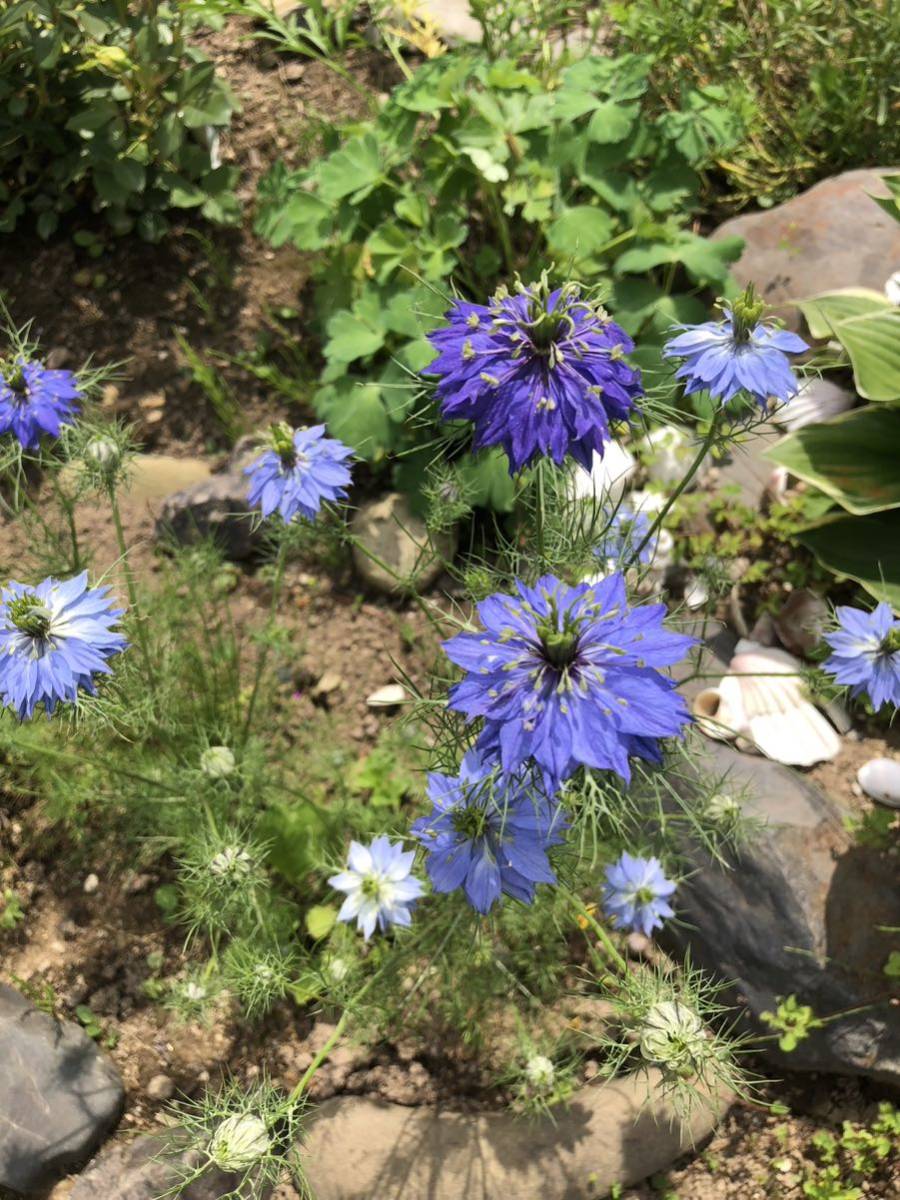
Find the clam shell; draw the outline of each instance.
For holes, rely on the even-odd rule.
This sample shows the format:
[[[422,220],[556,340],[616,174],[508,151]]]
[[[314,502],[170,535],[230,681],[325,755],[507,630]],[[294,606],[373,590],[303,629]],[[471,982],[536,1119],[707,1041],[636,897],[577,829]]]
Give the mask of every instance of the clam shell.
[[[855,398],[852,393],[829,380],[816,378],[804,383],[797,392],[774,416],[774,421],[789,431],[798,429],[810,424],[824,422],[854,406]]]
[[[683,478],[694,459],[697,451],[691,437],[684,431],[673,425],[664,425],[648,432],[642,442],[641,455],[646,464],[648,479],[666,487],[673,486]],[[709,462],[708,455],[698,474],[688,487],[696,487],[700,477]]]
[[[389,684],[378,689],[367,697],[366,702],[367,706],[375,708],[380,707],[393,707],[404,703],[408,699],[406,689],[401,684]]]
[[[694,708],[700,728],[709,735],[720,738],[737,738],[765,756],[786,765],[809,766],[835,757],[840,749],[840,737],[804,694],[800,674],[802,663],[784,651],[741,639],[726,674],[715,689],[707,689],[695,699]],[[714,693],[717,699],[716,711],[711,711]]]
[[[606,445],[602,459],[595,451],[590,473],[578,465],[573,471],[569,483],[569,494],[572,499],[592,501],[605,508],[616,508],[621,502],[629,481],[636,471],[636,461],[630,452],[616,441],[611,441]]]
[[[874,800],[893,808],[900,808],[900,761],[884,758],[875,758],[862,765],[857,774],[857,780],[865,793]]]

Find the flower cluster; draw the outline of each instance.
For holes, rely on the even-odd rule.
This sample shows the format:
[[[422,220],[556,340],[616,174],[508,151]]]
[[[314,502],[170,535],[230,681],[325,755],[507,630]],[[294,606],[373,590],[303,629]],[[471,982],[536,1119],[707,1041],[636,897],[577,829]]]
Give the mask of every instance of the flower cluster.
[[[497,755],[505,772],[512,774],[531,761],[541,770],[550,794],[581,765],[630,777],[629,756],[660,760],[659,739],[680,735],[691,717],[672,680],[658,669],[678,662],[694,643],[693,639],[663,628],[664,604],[628,608],[623,575],[618,571],[598,583],[569,586],[553,576],[544,576],[532,588],[520,581],[515,595],[496,593],[477,606],[484,631],[458,634],[443,646],[450,659],[466,671],[466,677],[451,689],[449,705],[471,719],[483,719],[478,744],[485,756]]]
[[[866,693],[876,711],[887,703],[900,708],[900,620],[895,618],[889,605],[883,601],[871,613],[849,606],[839,606],[836,611],[839,629],[823,636],[833,652],[824,664],[824,670],[832,675],[839,684],[850,686],[854,697]]]
[[[247,499],[252,506],[259,506],[264,517],[268,517],[277,511],[285,523],[289,523],[298,515],[310,521],[315,519],[323,502],[343,499],[352,478],[346,461],[352,457],[352,450],[336,439],[325,436],[325,425],[293,430],[281,423],[272,429],[272,446],[244,470],[251,480]]]
[[[499,777],[495,764],[483,761],[476,750],[465,755],[457,777],[432,772],[428,778],[428,795],[434,806],[431,813],[412,824],[412,832],[427,850],[426,870],[436,893],[449,893],[462,886],[470,903],[479,913],[487,913],[503,893],[528,904],[532,901],[537,882],[554,883],[557,878],[547,859],[547,849],[562,842],[565,823],[558,805],[537,793],[526,776]]]
[[[19,356],[12,364],[0,366],[0,435],[10,433],[18,440],[23,449],[30,450],[37,447],[42,436],[58,437],[62,426],[72,423],[83,395],[71,370],[49,369],[36,362],[30,362]]]
[[[629,419],[642,395],[640,373],[624,359],[634,349],[632,341],[602,308],[584,297],[577,283],[550,290],[544,277],[539,284],[520,288],[513,296],[502,288],[486,306],[457,300],[447,314],[448,325],[428,335],[438,354],[427,370],[440,379],[437,388],[444,418],[473,420],[475,449],[499,444],[507,454],[512,474],[545,455],[560,465],[568,454],[589,471],[595,450],[600,456],[611,437],[611,423]]]
[[[109,673],[108,659],[126,648],[126,637],[114,628],[123,610],[114,608],[106,587],[89,588],[86,572],[63,582],[50,577],[33,587],[12,580],[0,592],[0,701],[15,710],[20,719],[30,718],[41,701],[49,717],[58,703],[76,701],[79,688],[93,695],[95,675]]]

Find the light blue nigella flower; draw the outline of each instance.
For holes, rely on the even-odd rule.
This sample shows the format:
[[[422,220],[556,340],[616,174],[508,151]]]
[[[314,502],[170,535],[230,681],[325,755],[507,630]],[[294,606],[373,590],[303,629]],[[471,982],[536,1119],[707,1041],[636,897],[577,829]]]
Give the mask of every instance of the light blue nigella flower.
[[[428,850],[426,869],[436,892],[447,893],[462,887],[471,905],[480,913],[487,913],[503,893],[528,904],[532,902],[537,882],[556,883],[556,877],[547,859],[547,849],[560,843],[566,825],[558,805],[531,787],[526,773],[510,779],[499,775],[495,764],[484,762],[477,751],[470,751],[463,759],[458,777],[431,772],[428,777],[428,792],[434,811],[412,824],[412,832]]]
[[[260,507],[265,518],[277,510],[286,524],[297,515],[311,521],[315,519],[323,501],[333,501],[344,498],[352,476],[345,460],[352,457],[353,451],[338,440],[325,437],[325,425],[293,430],[281,423],[272,429],[272,448],[267,450],[244,471],[250,478],[248,500],[251,505]]]
[[[871,613],[848,605],[836,608],[839,628],[836,632],[825,634],[824,639],[834,652],[823,664],[824,670],[832,675],[839,684],[851,686],[854,697],[866,693],[876,711],[886,704],[900,708],[900,621],[895,618],[889,605],[883,601]]]
[[[685,394],[706,391],[724,406],[742,393],[749,395],[765,410],[772,398],[785,403],[797,393],[798,383],[786,355],[807,351],[808,345],[795,334],[759,320],[766,306],[755,297],[752,287],[733,302],[722,319],[693,326],[681,326],[682,332],[667,342],[663,351],[664,357],[684,360],[676,373],[676,377],[686,382]]]
[[[632,341],[601,307],[582,297],[578,284],[570,283],[551,292],[545,277],[511,296],[501,288],[487,306],[458,301],[446,315],[450,324],[428,335],[439,355],[425,370],[441,378],[437,388],[445,419],[467,419],[475,422],[474,448],[502,445],[513,474],[541,456],[548,456],[560,465],[568,453],[589,472],[595,450],[600,456],[611,437],[610,422],[627,419],[643,394],[639,371],[624,360],[634,347]]]
[[[659,860],[655,857],[643,858],[623,852],[617,862],[607,867],[603,895],[603,910],[616,928],[627,928],[649,936],[654,929],[662,927],[663,919],[674,916],[674,912],[668,901],[677,886],[666,878]]]
[[[58,436],[63,425],[71,424],[78,409],[78,402],[82,397],[75,375],[71,371],[59,369],[48,369],[35,362],[27,362],[21,356],[12,363],[0,367],[0,435],[11,433],[27,451],[36,448],[43,435]]]
[[[611,517],[598,545],[594,549],[594,553],[598,558],[616,563],[632,559],[635,553],[644,541],[651,528],[651,519],[644,512],[635,512],[623,505]],[[657,549],[658,538],[653,537],[643,547],[636,561],[644,565],[651,563]]]
[[[41,701],[49,717],[58,702],[74,702],[80,689],[94,694],[94,675],[111,672],[107,660],[127,647],[125,637],[113,628],[123,610],[114,608],[106,587],[89,588],[86,572],[63,582],[50,577],[33,588],[12,580],[0,592],[0,701],[16,711],[20,719],[30,718]]]
[[[409,926],[415,901],[423,894],[422,883],[411,874],[416,851],[405,852],[401,842],[391,843],[387,835],[375,838],[368,847],[352,840],[349,851],[347,869],[329,878],[328,884],[347,895],[337,917],[346,922],[355,919],[367,942],[377,926],[385,932],[392,925]]]
[[[628,608],[623,575],[617,571],[598,583],[569,586],[553,576],[542,577],[533,588],[517,581],[517,595],[493,594],[477,606],[484,632],[461,633],[443,644],[448,657],[468,674],[450,690],[449,705],[471,719],[482,718],[484,723],[477,745],[484,755],[498,755],[505,771],[512,774],[531,759],[541,769],[550,795],[580,766],[614,770],[627,780],[630,776],[628,757],[633,754],[660,761],[659,738],[679,735],[691,717],[672,680],[658,670],[682,659],[695,640],[663,628],[664,604]]]

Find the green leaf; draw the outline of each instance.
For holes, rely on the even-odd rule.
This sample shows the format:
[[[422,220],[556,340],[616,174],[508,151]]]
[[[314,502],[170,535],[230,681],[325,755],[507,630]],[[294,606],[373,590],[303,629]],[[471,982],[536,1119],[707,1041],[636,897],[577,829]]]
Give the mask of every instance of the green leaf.
[[[277,201],[261,207],[255,226],[256,233],[266,238],[276,247],[290,240],[299,250],[317,250],[327,245],[332,230],[333,207],[312,193],[296,190],[282,201]]]
[[[892,307],[883,294],[867,288],[848,288],[798,301],[797,306],[803,314],[813,338],[821,340],[833,337],[837,324],[848,318],[866,315]]]
[[[849,289],[813,298],[799,303],[814,338],[832,337],[838,340],[847,352],[853,369],[856,389],[861,396],[872,401],[887,402],[900,400],[900,310],[879,293],[863,289]]]
[[[547,229],[547,243],[551,253],[576,262],[583,260],[601,250],[611,238],[613,230],[612,220],[608,213],[598,208],[587,205],[579,205],[565,210]]]
[[[306,912],[304,921],[307,932],[313,940],[320,940],[326,937],[331,931],[336,923],[338,911],[333,905],[317,905],[312,907]]]
[[[515,499],[515,484],[509,473],[508,459],[501,450],[495,448],[463,460],[459,463],[459,474],[466,487],[466,495],[473,506],[486,508],[499,513],[507,513],[513,510]]]
[[[455,54],[444,56],[424,63],[416,72],[412,79],[396,88],[392,93],[391,102],[409,111],[427,113],[454,106],[457,101],[457,91],[462,88],[474,69],[475,59],[465,54]]]
[[[328,360],[349,363],[372,354],[384,345],[385,337],[385,329],[383,323],[376,324],[365,312],[361,311],[361,304],[356,304],[353,310],[340,310],[332,315],[326,323],[327,340],[324,347],[324,355]]]
[[[354,204],[368,195],[384,179],[379,142],[374,133],[366,132],[365,134],[350,138],[341,149],[333,153],[321,163],[318,169],[319,186],[318,193],[322,200],[332,203],[349,196]]]
[[[675,155],[670,155],[656,166],[645,179],[643,189],[650,207],[657,212],[667,212],[684,205],[685,201],[692,200],[698,191],[700,180],[698,175],[685,160]]]
[[[887,512],[862,516],[838,516],[827,519],[801,532],[798,537],[829,570],[857,581],[876,599],[885,601],[900,613],[900,509],[893,509]]]
[[[594,152],[600,147],[593,146],[588,149],[584,164],[578,174],[580,179],[611,207],[625,213],[630,212],[640,200],[638,188],[634,179],[625,172],[612,167],[599,166]]]
[[[399,809],[405,796],[413,789],[415,782],[414,778],[398,759],[397,755],[387,746],[379,745],[351,768],[348,781],[351,792],[367,794],[369,807]]]
[[[596,107],[588,126],[587,135],[590,140],[602,144],[615,144],[624,140],[629,134],[639,113],[639,106],[634,104],[625,106],[609,101],[604,101]]]
[[[805,426],[784,438],[767,452],[767,456],[793,474],[823,491],[848,511],[860,515],[900,507],[900,410],[872,405],[842,415],[826,423]]]
[[[319,389],[313,399],[314,410],[329,426],[330,434],[354,448],[359,455],[371,461],[379,461],[394,447],[396,435],[378,385],[346,376]]]
[[[300,802],[291,804],[277,804],[267,809],[262,817],[258,828],[261,839],[268,844],[267,856],[269,864],[289,882],[297,884],[315,868],[321,853],[323,840],[327,831],[323,815],[313,804]]]

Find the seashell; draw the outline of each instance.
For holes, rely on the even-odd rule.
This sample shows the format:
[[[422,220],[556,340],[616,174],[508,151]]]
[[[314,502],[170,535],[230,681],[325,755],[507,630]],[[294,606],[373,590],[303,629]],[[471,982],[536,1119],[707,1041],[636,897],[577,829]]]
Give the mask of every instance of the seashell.
[[[865,793],[873,800],[893,808],[900,808],[900,761],[884,758],[876,758],[868,761],[858,771],[857,780]]]
[[[811,379],[801,385],[796,395],[792,398],[774,414],[774,421],[789,431],[796,430],[810,424],[824,422],[855,405],[855,398],[853,393],[826,379]]]
[[[697,576],[690,576],[686,583],[683,596],[684,602],[689,609],[695,609],[703,607],[709,599],[709,591],[705,582]]]
[[[621,503],[629,481],[636,471],[636,461],[631,453],[616,441],[610,441],[606,446],[602,458],[594,451],[591,472],[577,465],[570,478],[568,490],[571,499],[590,501],[604,508],[616,508]]]
[[[694,711],[699,726],[706,735],[722,739],[735,738],[767,757],[786,765],[809,766],[835,757],[840,749],[840,737],[804,694],[801,679],[802,663],[786,652],[741,639],[726,674],[716,688],[706,689],[695,698]]]
[[[667,497],[664,493],[639,489],[631,492],[629,496],[629,504],[634,512],[641,512],[652,518],[660,512],[666,502]]]
[[[886,281],[884,287],[885,296],[893,304],[900,305],[900,270],[893,273]]]
[[[683,478],[696,456],[696,450],[689,435],[674,425],[664,425],[648,432],[641,444],[641,456],[645,463],[649,480],[667,487],[676,484]],[[701,470],[692,482],[695,487],[703,470],[701,465]]]
[[[406,688],[399,684],[389,684],[378,689],[367,697],[366,702],[367,706],[375,708],[384,707],[393,707],[404,703],[407,698]]]

